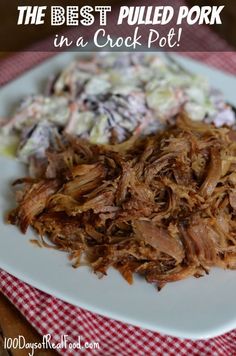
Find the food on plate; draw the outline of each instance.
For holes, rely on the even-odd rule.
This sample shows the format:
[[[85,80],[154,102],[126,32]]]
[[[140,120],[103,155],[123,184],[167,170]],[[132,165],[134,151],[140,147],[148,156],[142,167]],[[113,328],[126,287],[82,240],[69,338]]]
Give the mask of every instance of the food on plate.
[[[18,206],[9,215],[9,222],[18,226],[24,234],[31,225],[41,238],[40,245],[49,245],[69,253],[75,267],[86,262],[99,275],[106,275],[108,268],[112,266],[118,270],[128,282],[132,283],[134,272],[144,276],[148,282],[155,283],[160,290],[166,283],[184,279],[189,276],[199,277],[209,272],[213,266],[231,269],[236,268],[236,145],[234,132],[228,128],[220,128],[198,121],[190,121],[185,113],[177,116],[174,125],[166,130],[143,137],[135,135],[123,143],[111,144],[95,144],[84,139],[65,134],[57,141],[56,146],[46,151],[47,163],[39,178],[28,177],[19,179],[14,184],[21,187],[17,192]],[[44,239],[46,235],[50,241]]]
[[[17,145],[17,157],[25,163],[29,163],[31,176],[37,176],[41,167],[46,161],[45,151],[50,147],[54,146],[63,133],[69,133],[90,141],[95,144],[113,144],[123,142],[130,138],[133,134],[147,135],[161,130],[170,124],[174,124],[176,115],[184,110],[195,122],[203,120],[209,123],[213,123],[218,127],[225,125],[231,126],[235,125],[235,116],[230,106],[226,104],[221,93],[211,88],[206,80],[200,76],[188,72],[184,69],[170,56],[160,56],[144,53],[129,53],[115,54],[102,53],[90,58],[76,60],[55,76],[50,79],[44,93],[32,95],[24,99],[11,118],[0,121],[0,151],[11,153]]]

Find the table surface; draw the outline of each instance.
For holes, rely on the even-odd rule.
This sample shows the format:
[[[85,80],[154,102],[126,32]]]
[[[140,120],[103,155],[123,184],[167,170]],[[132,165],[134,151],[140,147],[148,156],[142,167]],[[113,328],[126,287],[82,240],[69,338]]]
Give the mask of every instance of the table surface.
[[[42,338],[34,329],[25,319],[13,305],[0,293],[0,356],[28,356],[28,350],[21,350],[17,349],[17,350],[12,349],[8,351],[4,349],[4,338],[14,338],[20,335],[24,336],[26,342],[31,343],[37,343],[42,342]],[[36,350],[34,354],[36,356],[55,356],[59,354],[55,351],[49,350]]]

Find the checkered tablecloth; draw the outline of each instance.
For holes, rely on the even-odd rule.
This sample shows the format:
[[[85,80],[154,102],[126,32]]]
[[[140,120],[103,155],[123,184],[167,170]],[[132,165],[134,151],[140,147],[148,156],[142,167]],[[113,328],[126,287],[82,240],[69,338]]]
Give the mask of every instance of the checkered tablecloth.
[[[44,293],[24,283],[2,270],[0,273],[0,278],[1,290],[8,298],[21,312],[26,318],[42,335],[51,334],[53,342],[57,343],[60,342],[62,335],[68,335],[69,342],[77,342],[79,336],[82,342],[99,343],[99,349],[87,350],[85,354],[111,356],[142,356],[147,355],[184,356],[231,356],[236,355],[236,330],[221,336],[207,340],[194,341],[188,340],[182,340],[174,337],[166,336],[150,331],[109,319],[76,307]],[[64,355],[78,355],[80,351],[65,349],[61,349],[60,353]]]
[[[51,342],[59,343],[62,335],[68,335],[69,342],[77,342],[79,336],[83,344],[84,341],[99,343],[99,350],[95,349],[86,350],[85,354],[108,355],[118,355],[122,356],[131,355],[168,355],[198,355],[207,356],[217,355],[227,356],[236,355],[236,330],[212,339],[199,341],[183,340],[136,327],[112,320],[73,306],[40,291],[24,283],[2,270],[0,272],[0,286],[1,290],[5,295],[20,311],[41,335],[50,334],[52,337]],[[53,54],[44,52],[23,52],[14,55],[0,62],[0,85],[5,84],[23,72],[36,65]],[[184,54],[226,71],[236,74],[236,52],[215,53],[201,52],[194,53],[184,53]],[[199,41],[206,37],[208,41],[222,41],[216,35],[205,29],[205,34],[203,30],[190,40]],[[69,348],[58,350],[62,355],[79,355],[81,351],[71,350]],[[221,44],[225,46],[223,39]]]

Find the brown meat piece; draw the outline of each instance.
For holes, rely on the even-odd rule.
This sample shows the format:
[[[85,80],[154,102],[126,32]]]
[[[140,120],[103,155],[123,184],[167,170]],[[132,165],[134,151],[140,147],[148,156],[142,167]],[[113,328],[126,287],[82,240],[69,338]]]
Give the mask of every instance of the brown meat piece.
[[[30,224],[41,236],[47,236],[56,248],[69,252],[75,266],[79,266],[82,254],[97,274],[106,274],[110,266],[116,267],[128,282],[132,283],[134,272],[144,276],[148,282],[156,283],[159,289],[169,282],[177,281],[190,276],[200,277],[214,266],[225,268],[236,268],[236,180],[234,171],[236,158],[235,142],[230,141],[228,129],[217,129],[209,125],[191,121],[182,115],[178,117],[176,126],[164,132],[144,138],[133,137],[127,142],[117,145],[93,145],[83,140],[65,136],[58,151],[48,151],[48,165],[44,174],[38,181],[27,178],[17,181],[25,185],[25,189],[18,193],[18,207],[10,214],[9,219],[11,223],[19,226],[23,233]]]

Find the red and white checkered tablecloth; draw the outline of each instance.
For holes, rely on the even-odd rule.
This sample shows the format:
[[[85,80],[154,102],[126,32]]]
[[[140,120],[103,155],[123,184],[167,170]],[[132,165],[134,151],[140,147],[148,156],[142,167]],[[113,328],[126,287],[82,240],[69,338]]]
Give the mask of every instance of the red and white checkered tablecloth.
[[[46,294],[24,283],[2,270],[0,273],[1,290],[9,299],[21,312],[27,319],[42,335],[52,334],[52,341],[56,343],[60,342],[61,335],[68,335],[69,342],[77,342],[79,335],[82,342],[98,342],[100,350],[87,350],[86,354],[97,355],[118,356],[141,356],[146,355],[185,356],[197,355],[206,356],[229,356],[236,355],[236,330],[221,336],[212,339],[199,341],[183,340],[174,337],[166,336],[150,331],[109,319],[76,307],[62,301]],[[77,355],[76,350],[62,349],[60,353],[66,355]]]
[[[100,347],[99,350],[92,349],[86,350],[85,354],[106,355],[118,355],[122,356],[131,355],[160,355],[173,356],[178,355],[227,356],[236,355],[236,330],[230,332],[226,334],[212,339],[199,341],[183,340],[174,337],[166,336],[106,318],[71,305],[44,293],[24,283],[2,270],[0,270],[0,286],[1,290],[5,295],[20,311],[25,317],[35,328],[41,335],[51,334],[52,338],[51,341],[55,343],[60,342],[61,335],[68,335],[69,342],[77,342],[79,335],[82,342],[86,341],[91,342],[98,342]],[[23,72],[36,65],[53,54],[44,52],[21,52],[0,62],[0,85],[5,84]],[[184,54],[226,71],[236,74],[236,52],[231,52],[212,53],[208,52],[193,52]],[[206,37],[208,41],[222,40],[205,28],[205,34],[203,30],[190,40],[199,41]],[[62,355],[79,355],[81,351],[71,350],[69,348],[58,350]],[[223,39],[222,44],[225,46]]]

